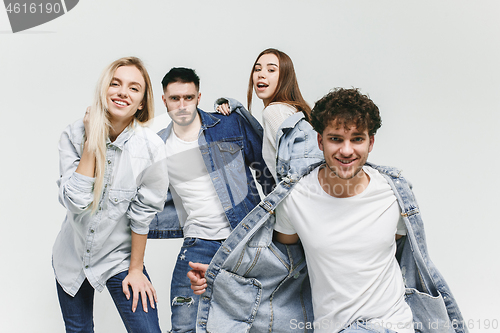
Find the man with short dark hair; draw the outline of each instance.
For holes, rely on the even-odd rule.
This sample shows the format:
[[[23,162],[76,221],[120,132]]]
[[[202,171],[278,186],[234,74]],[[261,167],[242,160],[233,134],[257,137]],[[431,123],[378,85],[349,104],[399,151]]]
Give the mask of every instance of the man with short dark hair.
[[[168,198],[164,211],[152,223],[151,238],[176,237],[185,237],[172,277],[171,286],[172,332],[195,332],[199,296],[193,296],[190,286],[190,282],[186,275],[189,270],[188,261],[209,263],[215,253],[237,224],[259,203],[260,199],[250,168],[256,170],[256,177],[265,194],[269,193],[274,185],[274,181],[262,158],[262,137],[258,128],[254,128],[247,120],[252,117],[242,106],[229,116],[213,113],[206,113],[197,107],[201,97],[199,90],[199,79],[194,70],[187,68],[172,68],[162,80],[164,94],[162,98],[172,122],[169,126],[158,133],[166,143],[171,197],[175,205],[175,213],[172,209],[171,202]]]

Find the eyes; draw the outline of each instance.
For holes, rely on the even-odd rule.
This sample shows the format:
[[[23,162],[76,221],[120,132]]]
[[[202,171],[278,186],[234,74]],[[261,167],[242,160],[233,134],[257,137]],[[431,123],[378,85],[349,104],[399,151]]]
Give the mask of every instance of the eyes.
[[[365,141],[365,138],[363,137],[354,137],[353,139],[352,137],[350,141],[356,143],[361,143]],[[340,137],[330,137],[330,141],[334,142],[335,143],[340,143],[344,141],[344,139]]]
[[[196,98],[195,97],[194,95],[187,95],[189,96],[184,96],[183,99],[187,101],[192,101]],[[180,101],[181,97],[180,96],[172,95],[174,96],[169,96],[169,99],[173,101]]]
[[[271,73],[277,72],[277,67],[276,69],[273,65],[272,67],[268,67],[267,70],[270,74]],[[258,66],[254,67],[253,73],[254,72],[261,72],[262,70],[261,66]]]
[[[130,90],[134,92],[139,92],[141,91],[140,88],[135,85],[133,85],[129,87]],[[116,81],[112,81],[110,84],[110,87],[114,87],[116,88],[120,86],[120,82]]]

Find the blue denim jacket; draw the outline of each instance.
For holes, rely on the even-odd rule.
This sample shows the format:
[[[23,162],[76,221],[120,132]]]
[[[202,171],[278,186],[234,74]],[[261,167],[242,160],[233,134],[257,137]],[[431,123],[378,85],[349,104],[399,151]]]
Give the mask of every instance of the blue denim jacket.
[[[292,189],[299,179],[323,163],[323,154],[317,147],[316,133],[298,112],[286,120],[278,133],[278,173],[282,180],[270,194],[241,221],[214,256],[206,273],[207,289],[201,298],[198,311],[197,332],[289,332],[294,331],[311,332],[306,323],[312,325],[313,319],[310,290],[304,253],[300,244],[285,245],[272,241],[275,220],[274,210]],[[369,164],[387,179],[397,198],[409,233],[398,241],[397,256],[407,289],[405,297],[412,310],[417,332],[468,332],[456,302],[445,281],[428,256],[421,216],[410,186],[397,169]]]
[[[227,116],[215,113],[207,113],[198,109],[201,120],[201,127],[198,142],[203,159],[220,201],[231,226],[233,230],[239,222],[259,203],[260,199],[256,185],[250,169],[255,170],[255,174],[264,194],[270,193],[275,184],[273,179],[262,157],[262,129],[256,119],[240,104],[235,106],[236,111]],[[181,205],[175,207],[173,199],[176,195],[170,187],[163,211],[157,214],[151,223],[148,238],[183,238],[181,222],[186,218],[186,214]],[[172,122],[168,127],[158,133],[165,143],[172,130]]]

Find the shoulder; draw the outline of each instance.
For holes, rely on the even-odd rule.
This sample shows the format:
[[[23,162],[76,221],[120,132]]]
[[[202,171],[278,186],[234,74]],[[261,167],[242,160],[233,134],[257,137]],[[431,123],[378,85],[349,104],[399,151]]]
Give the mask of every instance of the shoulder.
[[[270,117],[274,115],[279,116],[288,116],[293,114],[297,112],[296,108],[288,104],[284,103],[271,103],[262,111],[263,117]]]
[[[68,125],[63,131],[61,137],[61,139],[65,138],[69,139],[72,143],[76,144],[80,144],[83,142],[83,138],[85,133],[85,130],[83,122],[83,118],[81,118],[71,124]]]
[[[149,128],[143,126],[137,123],[133,129],[134,133],[127,142],[128,150],[135,150],[135,154],[147,154],[148,151],[150,151],[156,156],[160,152],[164,152],[165,148],[165,144],[161,138]]]
[[[403,175],[402,169],[390,166],[384,166],[378,165],[368,162],[364,165],[376,171],[381,175],[388,181],[392,183],[399,181],[403,183],[407,183],[411,190],[412,186],[411,182],[406,179]]]

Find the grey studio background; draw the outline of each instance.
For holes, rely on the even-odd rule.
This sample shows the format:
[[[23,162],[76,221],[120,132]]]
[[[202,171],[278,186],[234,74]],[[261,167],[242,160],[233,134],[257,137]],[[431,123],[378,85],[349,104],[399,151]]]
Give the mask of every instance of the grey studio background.
[[[201,78],[202,108],[211,111],[214,98],[227,95],[245,101],[250,67],[260,51],[268,47],[275,47],[288,53],[294,62],[303,95],[311,105],[335,86],[358,87],[372,98],[381,110],[383,125],[376,137],[370,162],[400,167],[413,184],[424,218],[430,255],[451,286],[472,332],[494,332],[485,323],[500,321],[500,292],[496,285],[500,279],[498,233],[499,180],[497,168],[499,160],[498,130],[500,123],[500,1],[429,0],[410,1],[392,0],[318,1],[279,0],[225,1],[180,1],[84,0],[65,15],[43,25],[15,34],[11,32],[4,6],[0,10],[0,140],[2,157],[0,214],[2,235],[0,243],[1,273],[0,332],[64,332],[51,263],[51,249],[66,212],[57,200],[58,156],[57,146],[60,134],[68,124],[83,116],[86,106],[90,103],[99,74],[107,64],[122,56],[136,55],[145,61],[153,82],[158,117],[154,127],[161,127],[166,121],[165,110],[161,102],[161,78],[173,66],[194,67]],[[159,296],[160,325],[165,333],[170,327],[169,286],[172,269],[181,243],[178,239],[148,241],[145,262]],[[126,332],[106,290],[95,296],[95,332]],[[260,120],[261,100],[254,99],[254,113]]]

